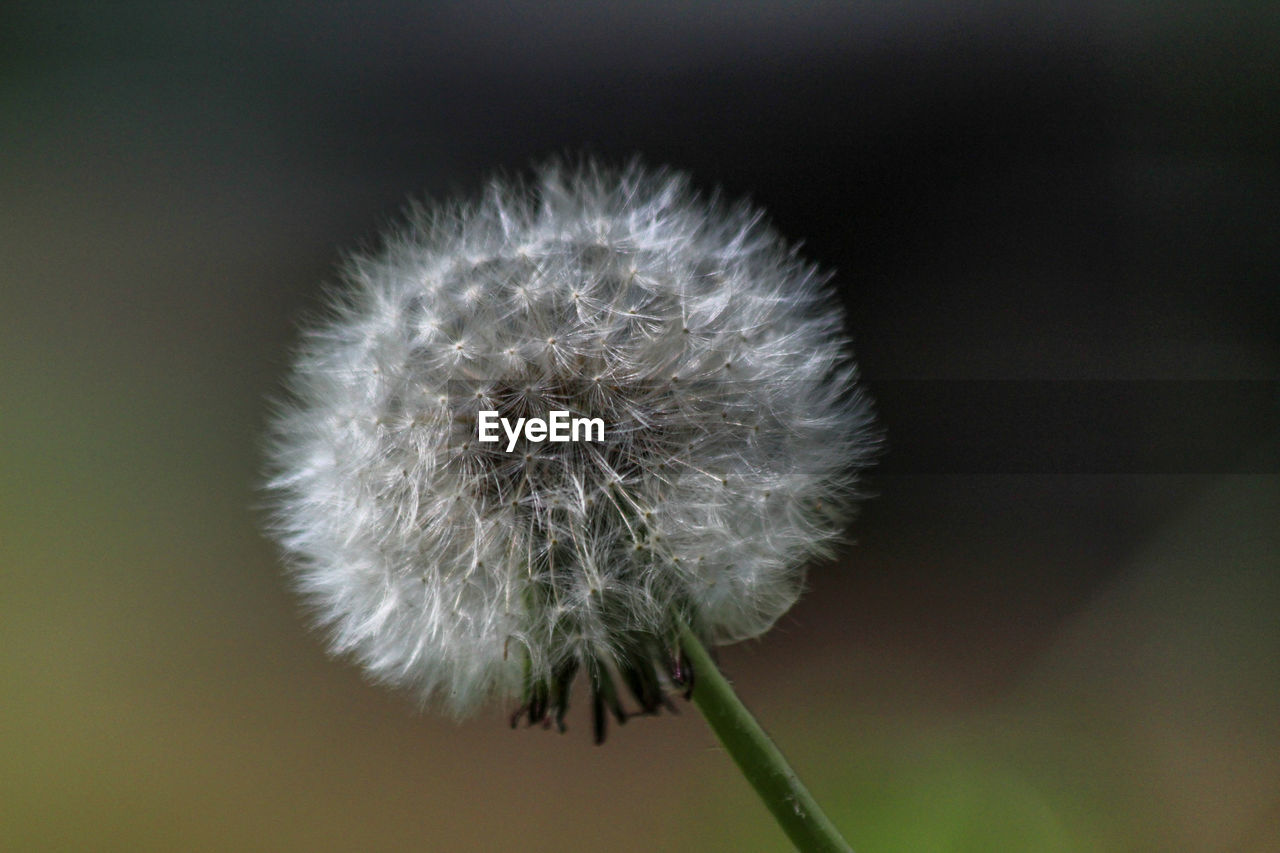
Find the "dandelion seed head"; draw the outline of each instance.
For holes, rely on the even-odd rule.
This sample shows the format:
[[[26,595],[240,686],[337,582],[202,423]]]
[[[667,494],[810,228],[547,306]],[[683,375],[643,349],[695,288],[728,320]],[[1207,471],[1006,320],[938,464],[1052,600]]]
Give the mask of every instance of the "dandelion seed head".
[[[634,165],[618,170],[553,163],[538,168],[529,183],[493,181],[479,202],[415,210],[375,251],[350,257],[327,316],[307,330],[274,428],[269,457],[275,533],[288,557],[293,577],[339,653],[353,656],[376,678],[462,716],[494,698],[522,698],[531,718],[564,711],[566,686],[581,669],[599,691],[603,680],[620,676],[648,710],[651,677],[671,655],[676,616],[712,643],[756,637],[796,601],[807,561],[830,553],[851,515],[857,474],[874,448],[868,405],[859,392],[842,321],[823,276],[763,223],[759,210],[700,197],[681,174]],[[553,408],[604,421],[603,441],[486,443],[476,440],[479,412],[496,411],[506,418],[545,416]]]

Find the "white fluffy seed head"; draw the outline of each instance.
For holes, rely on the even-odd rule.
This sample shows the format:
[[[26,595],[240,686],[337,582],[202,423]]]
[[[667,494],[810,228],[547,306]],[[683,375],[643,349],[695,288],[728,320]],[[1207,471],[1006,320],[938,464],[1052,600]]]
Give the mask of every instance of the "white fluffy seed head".
[[[856,475],[873,449],[868,406],[860,395],[840,317],[822,276],[762,222],[759,210],[699,198],[676,172],[549,164],[528,184],[494,181],[479,203],[414,212],[375,252],[350,258],[330,314],[306,333],[269,450],[276,534],[288,555],[296,582],[331,635],[333,650],[354,656],[379,680],[403,687],[461,716],[494,697],[547,698],[582,668],[598,681],[670,652],[676,615],[711,642],[758,636],[792,605],[800,590],[805,562],[830,550],[850,515]],[[542,418],[555,408],[605,421],[603,442],[490,444],[477,441],[477,412]]]

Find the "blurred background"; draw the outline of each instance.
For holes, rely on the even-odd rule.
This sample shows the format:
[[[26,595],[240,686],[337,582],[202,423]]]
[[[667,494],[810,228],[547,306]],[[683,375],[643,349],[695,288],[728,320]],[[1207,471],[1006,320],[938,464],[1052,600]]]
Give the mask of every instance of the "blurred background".
[[[317,307],[342,250],[368,244],[408,198],[475,194],[488,175],[566,150],[669,164],[690,172],[700,187],[753,198],[836,279],[889,445],[842,558],[811,570],[809,595],[763,639],[723,650],[721,664],[858,851],[1280,850],[1280,288],[1280,12],[1275,4],[819,3],[522,5],[477,3],[7,3],[0,15],[0,848],[16,850],[784,850],[787,843],[695,712],[633,721],[596,748],[580,701],[566,735],[506,728],[504,708],[459,726],[365,682],[351,664],[327,660],[260,529],[261,433],[301,316]]]

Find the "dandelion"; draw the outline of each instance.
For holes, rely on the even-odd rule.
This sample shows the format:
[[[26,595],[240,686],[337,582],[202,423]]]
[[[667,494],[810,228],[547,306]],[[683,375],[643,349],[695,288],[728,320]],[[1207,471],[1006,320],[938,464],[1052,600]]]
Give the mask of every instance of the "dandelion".
[[[589,683],[596,737],[602,739],[608,713],[624,722],[631,699],[647,714],[667,704],[670,687],[690,689],[700,646],[757,637],[797,600],[806,563],[833,550],[850,516],[858,471],[875,445],[841,320],[823,276],[764,223],[758,209],[699,197],[681,174],[633,165],[620,170],[552,163],[539,168],[530,183],[494,181],[480,202],[414,211],[376,250],[350,258],[328,315],[307,332],[274,431],[271,458],[276,534],[288,555],[296,583],[329,633],[333,651],[355,657],[376,680],[415,691],[422,701],[462,716],[495,699],[520,706],[513,719],[563,726],[571,685],[579,674]],[[555,411],[602,424],[589,440],[548,440],[534,429],[484,435],[497,421],[529,425]]]

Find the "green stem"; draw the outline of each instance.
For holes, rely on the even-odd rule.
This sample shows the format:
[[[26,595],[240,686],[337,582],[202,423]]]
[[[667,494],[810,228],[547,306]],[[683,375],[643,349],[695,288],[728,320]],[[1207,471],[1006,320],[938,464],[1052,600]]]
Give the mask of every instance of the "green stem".
[[[851,849],[814,800],[773,742],[742,703],[695,634],[682,621],[679,625],[682,649],[692,664],[696,678],[692,698],[725,748],[768,807],[791,841],[800,851],[839,851],[851,853]]]

